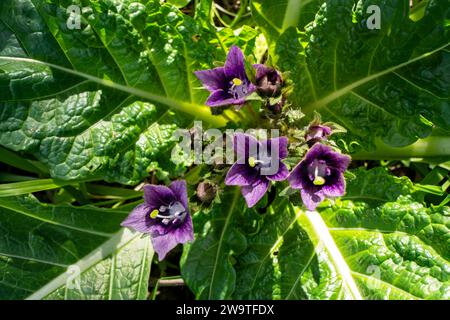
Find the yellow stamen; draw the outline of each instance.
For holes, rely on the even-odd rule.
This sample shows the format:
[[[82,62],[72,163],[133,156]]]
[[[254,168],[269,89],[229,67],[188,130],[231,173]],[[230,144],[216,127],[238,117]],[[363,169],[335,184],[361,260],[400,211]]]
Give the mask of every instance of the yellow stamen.
[[[238,78],[234,78],[233,77],[232,82],[234,86],[238,86],[242,85],[242,80]]]
[[[254,167],[256,166],[256,159],[254,157],[250,157],[248,158],[249,166],[253,168]]]
[[[160,212],[156,209],[155,209],[150,213],[150,217],[153,219],[155,219],[159,213]]]
[[[313,184],[317,186],[321,186],[325,184],[325,180],[324,178],[320,176],[316,176],[313,182]]]

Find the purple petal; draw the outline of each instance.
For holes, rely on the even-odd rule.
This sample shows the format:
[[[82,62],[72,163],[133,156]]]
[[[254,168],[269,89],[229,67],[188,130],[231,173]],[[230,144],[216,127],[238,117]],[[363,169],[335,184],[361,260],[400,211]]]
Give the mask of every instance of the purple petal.
[[[334,197],[343,196],[345,192],[345,180],[342,174],[338,174],[336,178],[331,179],[332,183],[325,185],[322,187],[322,191],[324,195],[330,197]]]
[[[163,260],[166,256],[168,252],[175,248],[177,244],[182,244],[194,240],[194,237],[192,221],[190,215],[188,215],[182,225],[171,229],[167,232],[163,234],[156,234],[152,235],[152,244],[156,253],[157,251],[159,261]]]
[[[176,180],[171,183],[169,187],[171,189],[178,201],[182,202],[181,203],[188,212],[188,205],[187,188],[186,181],[184,180]]]
[[[212,92],[219,89],[225,89],[228,85],[228,81],[225,75],[224,67],[214,68],[215,69],[196,71],[194,72],[197,77],[203,84],[205,88]]]
[[[249,95],[255,91],[257,90],[257,88],[254,84],[253,85],[250,81],[247,86],[247,95]]]
[[[257,82],[262,78],[268,74],[268,73],[273,72],[273,69],[263,64],[254,64],[253,66],[256,70],[256,82]]]
[[[245,103],[245,99],[235,99],[228,93],[224,91],[219,89],[219,90],[214,91],[208,98],[205,104],[211,107],[215,107],[227,105],[237,105]]]
[[[310,149],[309,149],[303,161],[305,161],[308,165],[314,161],[316,159],[323,159],[323,157],[331,152],[333,152],[331,148],[327,146],[320,144],[316,144]]]
[[[321,190],[319,191],[314,193],[311,189],[307,188],[303,189],[301,189],[301,197],[304,204],[306,208],[310,211],[311,211],[315,210],[318,205],[323,201],[325,197]]]
[[[248,207],[250,208],[254,206],[264,195],[267,191],[269,187],[269,183],[270,184],[268,180],[264,178],[257,180],[254,184],[247,186],[242,186],[241,188],[241,192],[245,199]]]
[[[283,136],[282,137],[278,137],[266,140],[262,140],[260,143],[263,145],[267,144],[267,148],[270,153],[272,149],[272,144],[276,145],[275,146],[274,148],[278,147],[278,155],[279,159],[283,159],[287,157],[288,155],[288,151],[287,147],[288,145],[288,141],[287,137]],[[274,156],[273,153],[272,156]]]
[[[314,125],[309,127],[307,131],[306,140],[316,139],[318,140],[322,139],[326,139],[330,134],[331,136],[332,131],[330,127],[322,125]]]
[[[246,159],[252,154],[257,154],[259,143],[257,139],[251,135],[247,134],[243,134],[238,132],[234,134],[234,149],[237,155],[238,160],[239,159]]]
[[[248,186],[254,182],[258,174],[258,172],[245,164],[241,164],[235,163],[230,169],[227,174],[225,180],[225,185],[229,185]]]
[[[303,187],[304,183],[303,173],[305,164],[302,160],[300,163],[296,165],[287,178],[290,185],[293,189],[300,189]]]
[[[350,163],[351,159],[350,156],[342,154],[335,152],[330,153],[332,154],[328,154],[328,158],[327,163],[330,167],[332,167],[336,168],[339,172],[343,173],[347,168]]]
[[[284,163],[280,162],[280,166],[277,173],[273,175],[267,176],[265,177],[268,179],[272,181],[282,181],[286,179],[288,177],[289,173],[287,166]]]
[[[343,172],[347,169],[351,159],[349,156],[333,151],[331,147],[317,143],[308,151],[304,161],[308,164],[312,163],[316,159],[321,159],[325,160],[328,166],[331,167],[336,168],[338,171]]]
[[[171,189],[165,186],[161,185],[144,185],[144,199],[146,204],[153,209],[158,209],[162,205],[168,206],[177,199]]]
[[[230,79],[234,78],[238,78],[242,80],[248,79],[246,74],[244,62],[244,56],[240,48],[234,45],[233,45],[228,53],[226,61],[224,66],[225,72],[226,77]]]
[[[148,214],[152,210],[151,206],[150,208],[146,203],[139,205],[133,209],[133,210],[128,216],[121,224],[122,227],[128,227],[142,233],[150,233],[151,227]]]

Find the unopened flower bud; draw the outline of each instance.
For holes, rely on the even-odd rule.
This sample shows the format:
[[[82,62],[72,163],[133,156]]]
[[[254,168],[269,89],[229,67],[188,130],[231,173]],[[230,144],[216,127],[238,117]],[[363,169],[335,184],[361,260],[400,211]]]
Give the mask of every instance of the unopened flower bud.
[[[266,107],[272,114],[277,115],[281,113],[284,105],[285,103],[285,98],[283,97],[278,101],[273,103],[269,100],[267,101],[266,106]]]
[[[273,97],[277,96],[281,93],[281,89],[283,84],[283,81],[280,73],[276,69],[268,67],[262,64],[255,64],[254,66],[256,70],[256,80],[257,90],[260,95],[266,97]]]
[[[305,137],[305,139],[309,146],[311,146],[318,142],[322,141],[323,140],[327,140],[327,137],[331,135],[332,131],[330,127],[323,125],[318,124],[316,125],[310,125],[307,130]]]
[[[213,184],[209,182],[205,181],[198,184],[196,193],[199,200],[204,203],[208,204],[212,202],[212,201],[215,197],[217,192],[217,187]]]

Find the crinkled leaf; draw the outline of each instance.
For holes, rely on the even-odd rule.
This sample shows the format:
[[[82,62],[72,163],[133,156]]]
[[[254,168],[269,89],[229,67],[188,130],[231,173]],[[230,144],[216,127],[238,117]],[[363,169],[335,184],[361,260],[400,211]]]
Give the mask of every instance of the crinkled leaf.
[[[238,224],[240,220],[247,214],[246,210],[242,210],[244,203],[238,188],[234,188],[221,199],[221,204],[217,204],[208,212],[201,211],[197,212],[194,221],[194,229],[196,233],[195,241],[189,245],[185,245],[183,255],[181,262],[181,272],[184,279],[190,288],[195,294],[198,299],[225,299],[230,298],[231,294],[235,291],[236,273],[233,267],[232,259],[234,255],[240,254],[246,247],[246,239],[239,229]]]
[[[414,186],[406,177],[398,178],[389,174],[382,167],[370,170],[359,169],[352,172],[352,177],[348,179],[347,194],[342,199],[325,203],[319,207],[319,212],[307,212],[295,207],[284,198],[277,198],[266,214],[262,215],[253,210],[244,210],[233,201],[226,199],[227,209],[220,214],[214,213],[211,224],[205,221],[210,218],[201,212],[195,217],[204,217],[195,221],[200,230],[195,242],[184,253],[183,266],[183,276],[189,286],[199,298],[278,299],[448,299],[450,280],[449,243],[450,239],[449,224],[450,211],[448,207],[427,207],[414,198]],[[239,246],[233,248],[236,233],[240,235]],[[208,295],[213,289],[214,295]]]
[[[226,124],[222,116],[212,116],[207,108],[202,106],[208,94],[207,90],[198,90],[201,84],[192,72],[196,70],[211,68],[214,62],[225,59],[225,49],[218,43],[213,44],[216,35],[173,7],[149,0],[145,5],[139,2],[114,0],[79,2],[61,0],[57,1],[6,0],[0,8],[0,32],[2,39],[0,55],[0,115],[1,144],[14,150],[33,154],[48,166],[53,178],[80,179],[98,177],[111,181],[135,184],[148,174],[148,170],[159,169],[174,175],[182,169],[159,159],[173,145],[172,132],[179,127],[188,127],[195,117],[220,125]],[[79,5],[81,9],[80,29],[69,29],[70,14],[65,10],[71,5]]]
[[[19,197],[0,198],[0,228],[1,232],[0,251],[0,298],[5,299],[44,299],[145,299],[147,295],[147,285],[150,268],[150,263],[153,253],[149,238],[143,238],[126,230],[120,230],[120,222],[126,217],[126,212],[91,207],[55,206],[40,203],[33,196],[22,196]]]
[[[417,21],[410,20],[408,2],[396,0],[359,1],[354,8],[354,0],[324,1],[313,23],[307,26],[305,33],[300,33],[293,28],[286,30],[276,43],[277,63],[282,70],[288,72],[294,85],[290,99],[293,104],[308,113],[319,109],[324,119],[334,121],[344,126],[350,133],[347,139],[354,139],[367,149],[373,148],[374,137],[378,137],[391,146],[404,146],[430,134],[434,125],[448,131],[450,127],[449,102],[450,90],[449,67],[450,57],[448,48],[450,41],[449,25],[450,9],[446,0],[430,0],[423,18]],[[367,26],[367,21],[371,15],[367,10],[369,5],[377,5],[381,10],[381,29],[370,30]]]

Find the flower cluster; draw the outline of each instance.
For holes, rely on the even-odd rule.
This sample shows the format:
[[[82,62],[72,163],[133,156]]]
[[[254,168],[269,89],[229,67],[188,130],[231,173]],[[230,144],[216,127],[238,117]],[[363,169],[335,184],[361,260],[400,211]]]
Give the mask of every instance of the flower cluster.
[[[271,182],[287,180],[293,189],[300,189],[301,199],[308,210],[313,210],[327,197],[335,197],[342,196],[345,191],[345,182],[343,174],[350,162],[350,157],[336,152],[330,147],[317,142],[307,153],[303,160],[298,163],[289,174],[287,166],[281,161],[288,156],[288,138],[281,137],[258,141],[253,136],[245,134],[235,134],[234,139],[234,149],[237,155],[237,160],[228,171],[225,180],[226,185],[241,187],[241,192],[249,208],[255,206],[262,198],[270,187]],[[186,183],[183,179],[172,183],[169,187],[157,185],[145,185],[144,190],[144,203],[136,207],[121,225],[132,228],[137,231],[151,235],[153,246],[161,261],[178,243],[190,241],[194,239],[192,222],[189,212]]]
[[[281,75],[277,70],[262,64],[254,64],[253,66],[255,73],[255,83],[252,83],[247,75],[245,67],[245,59],[241,50],[236,46],[232,46],[227,56],[224,66],[208,70],[195,71],[195,75],[202,82],[204,87],[211,93],[206,102],[206,106],[217,107],[231,105],[244,105],[247,97],[256,91],[262,97],[274,97],[280,95],[283,82]]]
[[[241,191],[249,207],[253,207],[264,195],[268,189],[271,181],[282,181],[287,179],[292,188],[300,190],[302,200],[308,210],[313,210],[327,197],[333,197],[342,196],[345,191],[345,182],[343,174],[350,163],[350,157],[334,151],[331,147],[317,143],[309,150],[303,160],[298,163],[290,173],[285,164],[281,161],[287,157],[288,153],[287,149],[288,141],[286,137],[275,138],[267,140],[258,141],[250,135],[236,134],[234,138],[234,145],[238,160],[230,169],[225,179],[225,185],[237,185],[241,187]]]
[[[237,159],[226,174],[225,185],[239,187],[248,207],[253,207],[261,200],[274,182],[287,180],[292,189],[299,189],[301,198],[306,208],[312,211],[325,199],[344,195],[345,187],[344,173],[350,162],[350,157],[333,150],[330,146],[324,144],[332,133],[332,128],[315,120],[306,128],[303,139],[310,149],[303,158],[290,172],[284,161],[288,156],[288,138],[284,136],[259,140],[250,134],[236,133],[233,137],[233,147]],[[154,249],[161,261],[178,244],[182,244],[194,240],[193,225],[189,211],[187,187],[184,180],[173,181],[169,186],[157,185],[144,185],[144,203],[136,207],[121,225],[145,234],[150,234]],[[216,107],[226,105],[243,105],[248,95],[256,91],[259,95],[267,98],[276,96],[280,96],[283,83],[280,73],[274,69],[261,64],[255,64],[255,83],[251,82],[246,73],[243,53],[234,45],[228,55],[224,67],[200,71],[195,73],[211,93],[206,102],[207,106]],[[204,181],[198,185],[196,193],[199,200],[205,204],[211,204],[218,190],[214,184]]]

